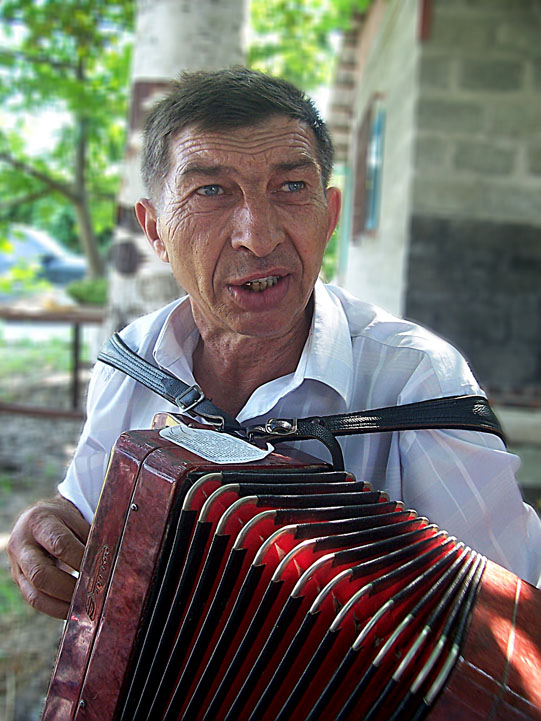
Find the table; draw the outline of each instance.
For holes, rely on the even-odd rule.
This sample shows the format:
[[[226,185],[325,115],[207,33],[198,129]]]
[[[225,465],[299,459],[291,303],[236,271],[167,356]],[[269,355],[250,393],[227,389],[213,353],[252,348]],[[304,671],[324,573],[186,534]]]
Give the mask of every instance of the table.
[[[0,411],[38,415],[73,418],[84,418],[84,412],[79,406],[80,386],[80,361],[81,327],[86,324],[100,325],[105,317],[105,309],[90,307],[76,307],[67,309],[49,310],[37,308],[27,308],[20,306],[0,305],[0,319],[10,321],[23,322],[67,324],[72,326],[71,351],[71,380],[70,385],[71,407],[68,409],[30,406],[21,404],[0,402]]]

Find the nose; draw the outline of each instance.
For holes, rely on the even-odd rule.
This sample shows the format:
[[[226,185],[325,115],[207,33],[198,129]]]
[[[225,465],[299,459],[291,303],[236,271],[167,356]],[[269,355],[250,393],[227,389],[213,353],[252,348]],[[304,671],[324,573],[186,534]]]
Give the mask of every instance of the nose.
[[[267,198],[245,198],[233,215],[233,226],[231,234],[231,244],[234,249],[246,248],[258,257],[264,257],[270,254],[284,239],[285,235],[276,212]]]

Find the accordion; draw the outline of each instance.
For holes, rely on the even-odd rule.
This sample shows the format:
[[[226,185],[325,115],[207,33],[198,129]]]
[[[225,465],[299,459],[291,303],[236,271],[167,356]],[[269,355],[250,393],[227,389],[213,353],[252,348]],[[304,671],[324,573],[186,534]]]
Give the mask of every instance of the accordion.
[[[541,719],[541,593],[378,490],[307,456],[272,454],[252,464],[213,464],[172,443],[153,430],[125,432],[117,441],[94,520],[44,708],[42,721],[245,720],[395,720],[429,718],[433,721]]]

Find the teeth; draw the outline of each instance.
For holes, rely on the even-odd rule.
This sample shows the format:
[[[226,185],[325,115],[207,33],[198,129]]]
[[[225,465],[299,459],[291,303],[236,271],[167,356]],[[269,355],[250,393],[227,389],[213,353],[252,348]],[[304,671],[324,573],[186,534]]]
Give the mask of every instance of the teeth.
[[[245,283],[243,287],[247,288],[254,292],[261,292],[273,286],[278,282],[279,278],[278,276],[270,276],[264,278],[258,279]]]

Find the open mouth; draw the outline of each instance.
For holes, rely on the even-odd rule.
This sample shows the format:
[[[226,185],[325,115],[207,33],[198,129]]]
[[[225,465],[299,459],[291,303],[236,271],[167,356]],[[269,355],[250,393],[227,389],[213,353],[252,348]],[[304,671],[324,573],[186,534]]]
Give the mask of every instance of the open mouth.
[[[270,276],[262,278],[256,279],[243,284],[241,288],[245,288],[253,292],[262,292],[274,286],[280,280],[280,276]]]

